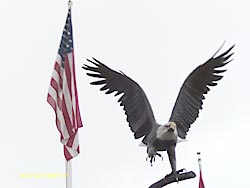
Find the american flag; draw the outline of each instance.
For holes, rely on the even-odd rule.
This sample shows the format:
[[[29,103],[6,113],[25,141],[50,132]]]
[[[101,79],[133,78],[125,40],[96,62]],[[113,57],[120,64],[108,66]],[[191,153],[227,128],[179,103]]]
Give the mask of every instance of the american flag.
[[[54,67],[51,80],[47,97],[47,102],[51,105],[55,112],[56,120],[56,125],[60,133],[61,137],[61,142],[64,146],[64,155],[67,161],[71,159],[79,154],[79,145],[78,128],[82,127],[82,123],[79,108],[78,97],[77,92],[75,70],[74,58],[73,39],[72,27],[71,16],[71,10],[69,7],[66,23],[64,28],[60,45]]]

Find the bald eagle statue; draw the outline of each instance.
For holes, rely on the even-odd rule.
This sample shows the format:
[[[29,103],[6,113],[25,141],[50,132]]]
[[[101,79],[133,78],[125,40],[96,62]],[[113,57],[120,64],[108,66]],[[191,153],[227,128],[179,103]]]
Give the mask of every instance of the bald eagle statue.
[[[199,112],[202,108],[203,100],[205,99],[204,94],[207,94],[210,86],[216,86],[218,81],[222,79],[222,73],[226,71],[226,70],[219,69],[223,67],[233,59],[229,58],[234,54],[230,52],[233,49],[234,45],[220,55],[217,55],[222,46],[219,49],[209,60],[199,66],[193,71],[188,76],[181,87],[176,101],[169,120],[167,124],[161,125],[156,122],[152,109],[144,91],[137,83],[122,72],[116,72],[96,59],[91,60],[87,59],[94,66],[90,66],[85,64],[82,68],[88,71],[86,75],[100,79],[90,83],[93,85],[103,85],[100,89],[102,91],[106,91],[106,95],[115,92],[115,96],[121,95],[118,101],[125,111],[127,117],[127,121],[131,130],[134,134],[135,139],[141,138],[143,137],[142,141],[147,147],[147,154],[150,159],[151,165],[156,156],[162,156],[157,152],[162,151],[167,151],[172,170],[172,173],[178,182],[178,173],[176,170],[176,160],[175,149],[178,137],[185,139],[191,124],[198,118]]]

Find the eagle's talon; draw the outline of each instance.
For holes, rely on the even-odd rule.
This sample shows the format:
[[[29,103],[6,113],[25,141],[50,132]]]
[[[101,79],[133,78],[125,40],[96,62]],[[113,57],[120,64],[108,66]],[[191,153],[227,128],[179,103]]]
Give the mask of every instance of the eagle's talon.
[[[175,177],[175,181],[178,183],[179,183],[178,174],[179,176],[179,171],[175,171],[174,173],[173,171],[168,175],[174,176]]]
[[[161,158],[163,162],[163,158],[161,154],[157,153],[156,153],[152,155],[148,154],[147,158],[146,156],[146,160],[147,162],[149,158],[150,159],[150,163],[152,167],[153,166],[153,162],[157,161],[156,160],[156,156],[162,157]]]
[[[163,156],[161,154],[157,153],[155,154],[160,157],[161,157],[161,158],[163,162]]]
[[[178,175],[179,174],[183,172],[187,173],[186,172],[188,171],[184,168],[177,171]]]

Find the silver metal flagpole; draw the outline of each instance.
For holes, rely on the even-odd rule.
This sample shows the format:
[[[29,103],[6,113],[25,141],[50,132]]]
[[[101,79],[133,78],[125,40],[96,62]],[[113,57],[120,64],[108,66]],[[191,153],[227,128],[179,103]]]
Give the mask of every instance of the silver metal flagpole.
[[[72,164],[71,160],[67,161],[67,159],[65,164],[66,166],[66,188],[72,188]]]

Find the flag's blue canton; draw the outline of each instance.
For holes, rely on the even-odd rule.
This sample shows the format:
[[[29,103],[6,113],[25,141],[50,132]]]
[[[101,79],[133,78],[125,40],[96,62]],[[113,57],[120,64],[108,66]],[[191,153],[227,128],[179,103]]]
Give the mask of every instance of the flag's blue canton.
[[[71,13],[70,8],[69,10],[65,26],[64,28],[62,37],[60,45],[58,52],[62,58],[63,62],[62,60],[62,66],[64,66],[64,59],[66,54],[72,52],[73,48],[73,39],[72,28],[71,17]]]

